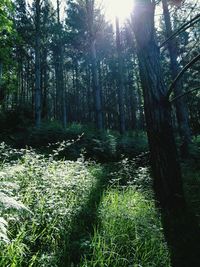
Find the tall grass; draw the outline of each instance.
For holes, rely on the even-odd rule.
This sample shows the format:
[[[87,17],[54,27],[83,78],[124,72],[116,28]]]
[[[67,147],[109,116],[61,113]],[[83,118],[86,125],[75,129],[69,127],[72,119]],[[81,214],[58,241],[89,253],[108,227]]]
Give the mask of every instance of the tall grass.
[[[11,161],[6,163],[6,159],[10,157],[5,152],[9,153],[9,149],[5,150],[1,158],[5,158],[0,167],[0,266],[4,267],[19,267],[23,266],[50,267],[59,266],[60,259],[67,250],[70,234],[77,216],[88,200],[90,193],[97,183],[97,179],[93,172],[97,173],[101,171],[98,165],[92,165],[86,162],[81,158],[74,162],[70,161],[54,160],[54,155],[51,155],[47,158],[27,149],[20,153],[20,159]]]
[[[163,233],[161,222],[158,211],[156,209],[151,193],[147,192],[146,193],[139,188],[132,185],[124,186],[118,186],[114,186],[107,190],[104,195],[99,210],[99,225],[95,228],[94,235],[90,241],[90,253],[82,260],[81,267],[131,267],[171,267],[169,254]]]

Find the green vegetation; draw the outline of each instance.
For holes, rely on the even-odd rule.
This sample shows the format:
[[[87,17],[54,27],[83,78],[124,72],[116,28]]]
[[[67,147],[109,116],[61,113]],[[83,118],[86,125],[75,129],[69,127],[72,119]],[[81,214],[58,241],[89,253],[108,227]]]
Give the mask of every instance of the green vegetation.
[[[10,266],[14,267],[27,266],[58,266],[60,258],[65,251],[66,254],[70,234],[74,225],[76,218],[88,200],[90,193],[97,182],[98,172],[101,172],[101,168],[97,165],[84,162],[82,158],[74,162],[70,161],[54,160],[54,155],[50,155],[46,158],[40,154],[36,154],[33,150],[21,150],[21,159],[8,163],[2,163],[0,173],[0,221],[1,249],[0,266]]]
[[[51,153],[53,149],[57,146],[57,142],[74,140],[70,142],[70,146],[65,146],[60,154],[61,157],[65,157],[67,159],[77,159],[84,151],[84,157],[103,162],[115,161],[120,159],[122,154],[129,158],[134,157],[148,149],[146,134],[142,131],[134,132],[128,132],[122,136],[116,131],[106,130],[108,131],[97,131],[94,127],[75,123],[71,124],[65,129],[57,122],[51,122],[43,123],[40,128],[31,127],[27,118],[25,119],[23,114],[19,112],[17,115],[14,111],[9,113],[0,119],[0,122],[5,129],[3,133],[0,133],[0,140],[10,144],[12,146],[18,148],[29,146],[41,150],[45,153]],[[14,129],[19,129],[13,133]],[[50,143],[51,145],[47,148]]]
[[[97,266],[101,267],[108,266],[113,266],[117,267],[126,266],[146,266],[171,266],[170,263],[169,256],[162,232],[160,220],[155,208],[154,202],[140,192],[137,192],[134,187],[130,187],[123,189],[110,189],[105,193],[99,210],[100,226],[95,231],[94,235],[91,240],[91,258],[85,260],[81,266]]]
[[[161,266],[169,266],[169,257],[165,242],[163,237],[159,215],[155,208],[152,194],[146,189],[150,187],[150,181],[147,168],[139,168],[137,173],[135,162],[125,159],[118,163],[107,167],[85,161],[82,156],[74,162],[57,158],[64,145],[63,141],[53,152],[47,156],[37,153],[32,149],[12,149],[2,143],[0,148],[1,158],[0,181],[0,201],[1,207],[0,219],[1,251],[0,266],[10,266],[14,267],[27,266],[35,266],[39,267],[46,266],[69,266],[75,260],[76,266],[128,266],[132,264],[146,264],[143,266],[160,266],[161,262],[166,264]],[[104,188],[108,182],[108,178],[112,185],[103,193]],[[83,261],[79,264],[75,258],[74,254]],[[100,202],[100,206],[96,215],[97,206]],[[136,173],[131,179],[131,172]],[[143,188],[139,185],[144,182]]]
[[[200,63],[199,45],[200,41],[200,1],[196,0],[142,0],[129,1],[103,0],[0,0],[0,267],[165,267],[200,267],[200,261],[200,111],[199,75]]]

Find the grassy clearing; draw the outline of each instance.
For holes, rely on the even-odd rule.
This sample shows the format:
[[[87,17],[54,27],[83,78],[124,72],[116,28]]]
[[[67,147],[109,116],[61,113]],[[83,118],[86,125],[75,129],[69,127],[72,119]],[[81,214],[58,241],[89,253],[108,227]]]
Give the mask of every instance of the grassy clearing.
[[[71,233],[76,219],[88,200],[91,192],[96,185],[98,174],[102,169],[97,165],[84,162],[82,158],[74,162],[70,161],[54,160],[54,155],[51,155],[47,158],[41,155],[37,154],[32,150],[10,151],[4,144],[3,155],[1,153],[1,159],[5,158],[0,167],[0,266],[6,266],[14,267],[27,266],[48,267],[59,266],[61,256],[66,253],[69,245],[69,237]],[[21,158],[17,160],[10,160],[10,156],[15,154]],[[56,156],[58,151],[53,151]]]
[[[105,192],[102,199],[102,202],[99,208],[99,224],[95,229],[94,234],[89,243],[90,251],[83,260],[80,266],[83,267],[124,267],[128,266],[138,267],[142,266],[147,267],[167,267],[171,266],[169,254],[164,237],[159,214],[155,207],[152,194],[149,190],[145,192],[142,188],[138,187],[139,181],[144,180],[144,176],[148,177],[147,175],[148,171],[144,168],[140,169],[138,174],[131,182],[129,177],[127,175],[132,168],[127,162],[122,162],[123,168],[120,169],[119,176],[115,173],[116,179],[118,176],[117,183]],[[129,183],[125,186],[120,185],[120,181],[124,178],[125,174]]]

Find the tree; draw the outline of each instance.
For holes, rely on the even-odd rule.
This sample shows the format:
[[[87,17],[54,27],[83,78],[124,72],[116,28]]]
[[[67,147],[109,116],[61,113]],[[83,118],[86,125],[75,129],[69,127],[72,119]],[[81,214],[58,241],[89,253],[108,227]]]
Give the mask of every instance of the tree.
[[[96,32],[97,34],[95,27],[95,1],[93,0],[85,0],[86,15],[87,21],[89,40],[90,46],[91,66],[93,81],[94,95],[96,115],[96,121],[97,127],[99,130],[103,129],[103,119],[102,106],[101,91],[98,74],[97,60],[96,41]]]
[[[11,38],[10,34],[12,33],[13,35],[15,34],[13,30],[13,23],[10,17],[12,13],[13,7],[12,2],[9,0],[2,0],[0,4],[0,48],[1,46],[0,53],[0,102],[4,100],[5,95],[5,91],[3,87],[3,69],[5,61],[8,61],[10,56],[11,48]]]
[[[181,135],[182,143],[181,148],[183,156],[188,154],[188,146],[191,141],[191,134],[189,124],[189,118],[188,114],[187,105],[185,102],[184,98],[181,98],[176,101],[175,102],[177,119],[179,127],[180,137]],[[173,40],[169,40],[167,44],[169,52],[171,69],[171,76],[173,81],[178,74],[180,70],[180,68],[177,60],[178,56],[178,53],[176,45],[176,39],[171,39]],[[166,34],[166,39],[169,38],[172,34],[172,29],[169,10],[167,0],[162,0],[164,18],[165,22]],[[183,92],[183,84],[180,79],[176,86],[175,85],[174,93],[175,97],[182,94]]]
[[[155,2],[150,0],[135,1],[135,9],[133,17],[133,28],[137,45],[137,52],[139,63],[140,74],[143,90],[145,115],[147,127],[147,131],[151,157],[151,163],[154,180],[154,187],[156,195],[161,205],[167,209],[172,209],[183,206],[184,202],[180,167],[178,161],[176,148],[171,121],[171,107],[169,102],[166,97],[167,91],[163,78],[160,63],[160,58],[158,46],[155,40],[154,18],[155,8]]]
[[[66,109],[66,99],[64,81],[64,62],[63,64],[64,58],[64,54],[63,33],[63,27],[60,18],[60,4],[59,0],[57,0],[57,23],[55,29],[54,44],[54,59],[55,65],[56,85],[56,104],[57,116],[58,120],[62,123],[63,127],[65,128],[67,124]]]
[[[118,59],[118,94],[119,112],[119,123],[120,127],[119,129],[121,134],[124,134],[125,132],[125,123],[124,104],[124,87],[123,74],[122,55],[122,51],[120,33],[119,24],[119,20],[116,16],[116,43]]]
[[[36,127],[40,127],[41,123],[41,64],[40,51],[41,41],[40,36],[41,32],[41,24],[40,26],[41,20],[41,1],[39,0],[35,0],[35,119]]]

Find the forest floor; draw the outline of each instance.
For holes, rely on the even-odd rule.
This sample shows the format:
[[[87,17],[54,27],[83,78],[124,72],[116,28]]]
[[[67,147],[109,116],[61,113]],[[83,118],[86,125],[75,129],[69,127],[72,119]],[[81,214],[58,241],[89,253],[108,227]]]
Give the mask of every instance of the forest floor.
[[[189,213],[185,216],[177,214],[173,216],[167,216],[157,207],[152,189],[152,181],[149,170],[148,154],[143,154],[131,160],[124,157],[119,161],[101,164],[85,160],[82,155],[75,161],[59,159],[58,155],[62,150],[62,146],[45,156],[32,149],[12,149],[1,143],[0,152],[1,159],[0,170],[0,249],[0,266],[4,267],[8,266],[17,267],[28,266],[43,267],[102,267],[106,266],[113,267],[142,267],[167,267],[172,266],[179,267],[200,267],[199,258],[200,242],[198,233],[200,228],[200,172],[199,161],[192,159],[185,161],[182,165],[184,177],[184,187]]]

